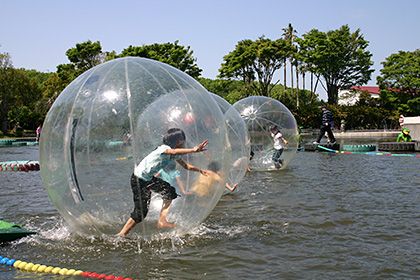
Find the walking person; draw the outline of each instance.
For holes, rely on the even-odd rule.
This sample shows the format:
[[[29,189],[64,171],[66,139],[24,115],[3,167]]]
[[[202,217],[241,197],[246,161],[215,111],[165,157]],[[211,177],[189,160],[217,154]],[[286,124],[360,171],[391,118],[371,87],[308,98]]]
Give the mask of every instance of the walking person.
[[[327,109],[325,105],[324,104],[321,108],[322,112],[322,122],[319,135],[318,136],[317,140],[312,143],[315,144],[320,144],[320,142],[322,138],[325,134],[326,131],[328,135],[328,138],[331,144],[335,144],[336,140],[332,131],[333,123],[333,116],[331,112]]]

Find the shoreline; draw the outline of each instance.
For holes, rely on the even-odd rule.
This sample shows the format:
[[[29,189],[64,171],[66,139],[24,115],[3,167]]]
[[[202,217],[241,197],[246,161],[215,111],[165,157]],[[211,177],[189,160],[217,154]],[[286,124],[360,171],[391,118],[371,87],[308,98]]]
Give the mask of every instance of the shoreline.
[[[393,130],[391,131],[348,131],[335,133],[334,136],[337,138],[383,138],[396,138],[400,132],[399,130]]]
[[[397,137],[400,132],[400,130],[362,130],[346,131],[342,132],[342,131],[333,130],[334,136],[339,139],[342,138],[392,138]],[[302,132],[301,135],[304,136],[309,136],[318,135],[319,131],[320,130],[310,130],[312,131]]]
[[[388,138],[397,137],[401,130],[356,130],[352,131],[352,130],[341,132],[343,131],[333,130],[334,136],[337,138],[379,138],[383,137],[384,138]],[[0,137],[0,140],[13,140],[17,141],[22,140],[34,140],[37,138],[33,136],[27,136],[25,137]],[[302,136],[309,136],[318,135],[320,129],[312,129],[310,130],[305,130],[299,134]]]

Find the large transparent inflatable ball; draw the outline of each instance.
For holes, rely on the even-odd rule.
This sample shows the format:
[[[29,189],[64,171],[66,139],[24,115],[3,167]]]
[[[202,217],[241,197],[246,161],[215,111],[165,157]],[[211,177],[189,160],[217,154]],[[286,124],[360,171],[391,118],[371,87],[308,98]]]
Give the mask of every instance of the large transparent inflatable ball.
[[[293,115],[287,107],[280,102],[269,97],[261,96],[251,96],[236,102],[233,106],[241,115],[247,126],[251,141],[251,157],[250,166],[252,170],[266,171],[271,170],[284,169],[296,154],[298,146],[299,136],[297,124]],[[278,132],[287,141],[287,145],[279,137]]]
[[[225,124],[226,124],[228,138],[226,139],[227,147],[231,152],[226,155],[230,155],[229,162],[230,170],[226,181],[233,187],[235,184],[239,184],[243,178],[249,166],[250,150],[250,140],[248,130],[246,124],[237,110],[222,97],[214,93],[210,93],[218,104],[224,115]],[[226,189],[224,193],[227,193]]]
[[[168,65],[153,60],[135,57],[127,57],[113,60],[97,66],[85,72],[72,82],[59,96],[52,106],[46,117],[40,142],[41,177],[51,200],[62,216],[74,231],[84,234],[117,234],[128,218],[134,207],[130,178],[135,166],[147,155],[162,144],[163,137],[169,128],[181,128],[186,136],[185,147],[193,147],[207,139],[209,143],[205,152],[183,155],[182,160],[202,169],[207,169],[210,163],[216,163],[221,173],[227,174],[229,170],[226,145],[227,133],[223,114],[210,94],[196,81],[186,74]],[[178,198],[174,199],[169,209],[168,220],[176,224],[175,228],[163,229],[156,225],[162,202],[160,195],[152,196],[147,218],[133,229],[144,239],[160,238],[162,235],[181,234],[188,232],[201,223],[215,206],[223,193],[225,180],[222,176],[210,183],[204,191],[196,186],[201,178],[199,172],[187,171],[176,163],[167,167],[165,179],[177,188]],[[190,194],[185,196],[181,189]]]

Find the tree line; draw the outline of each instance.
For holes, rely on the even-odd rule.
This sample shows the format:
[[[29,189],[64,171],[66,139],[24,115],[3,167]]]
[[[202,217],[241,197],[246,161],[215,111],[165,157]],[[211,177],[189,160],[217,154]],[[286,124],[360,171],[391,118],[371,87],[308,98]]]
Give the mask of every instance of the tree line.
[[[179,42],[133,46],[129,46],[118,54],[114,51],[103,51],[100,41],[88,41],[80,43],[65,52],[70,63],[58,65],[56,72],[44,73],[32,70],[14,68],[11,57],[8,53],[0,53],[0,114],[1,130],[4,135],[14,128],[33,129],[42,122],[51,105],[66,86],[83,72],[106,61],[120,57],[131,56],[150,58],[172,65],[196,79],[210,91],[223,97],[231,103],[251,95],[269,96],[282,102],[291,110],[300,126],[310,128],[318,127],[321,101],[316,93],[319,86],[327,93],[329,107],[334,113],[337,124],[344,120],[348,129],[391,127],[397,125],[398,114],[411,115],[420,115],[420,50],[398,52],[389,56],[382,64],[381,74],[376,80],[381,90],[380,99],[373,99],[367,94],[362,94],[354,106],[338,106],[338,93],[340,89],[348,89],[352,86],[363,85],[370,80],[373,69],[372,55],[367,49],[369,44],[359,29],[352,32],[347,25],[325,32],[313,29],[299,37],[296,31],[290,23],[286,28],[282,28],[278,39],[271,39],[261,36],[255,40],[247,39],[238,42],[233,50],[224,56],[217,78],[213,80],[201,77],[201,71],[190,47],[182,46]]]

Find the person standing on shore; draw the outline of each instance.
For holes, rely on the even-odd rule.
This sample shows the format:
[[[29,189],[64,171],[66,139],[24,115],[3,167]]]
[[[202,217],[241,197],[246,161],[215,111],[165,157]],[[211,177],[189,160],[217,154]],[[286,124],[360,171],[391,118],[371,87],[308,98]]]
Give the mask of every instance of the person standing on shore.
[[[404,117],[401,113],[399,117],[399,122],[400,128],[403,128],[404,126]]]
[[[412,137],[411,139],[410,131],[409,129],[404,127],[401,132],[397,137],[396,142],[412,142]]]
[[[39,125],[36,130],[36,142],[39,142],[40,136],[42,130],[42,126],[40,125]]]
[[[328,134],[328,140],[329,138],[331,144],[335,144],[336,140],[332,131],[333,121],[333,116],[331,112],[327,109],[325,105],[324,104],[321,108],[322,112],[322,122],[319,135],[318,136],[317,140],[312,143],[315,144],[319,144],[322,138],[325,134],[326,131]]]

